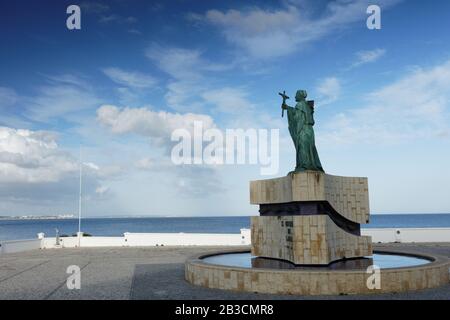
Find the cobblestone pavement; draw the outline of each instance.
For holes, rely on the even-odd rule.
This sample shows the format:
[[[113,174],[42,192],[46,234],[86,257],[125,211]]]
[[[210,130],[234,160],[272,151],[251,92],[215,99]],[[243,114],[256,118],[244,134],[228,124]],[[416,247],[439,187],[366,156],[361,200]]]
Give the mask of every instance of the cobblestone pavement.
[[[244,293],[202,288],[194,286],[184,280],[184,263],[187,258],[198,253],[230,249],[230,247],[197,247],[95,248],[86,248],[38,250],[0,256],[0,299],[160,299],[450,299],[450,284],[439,288],[406,293],[340,296],[317,296],[313,297],[272,295],[252,293]],[[450,243],[440,244],[391,244],[383,246],[418,250],[450,257]],[[69,290],[65,282],[69,276],[66,272],[69,265],[78,265],[81,269],[81,289]]]

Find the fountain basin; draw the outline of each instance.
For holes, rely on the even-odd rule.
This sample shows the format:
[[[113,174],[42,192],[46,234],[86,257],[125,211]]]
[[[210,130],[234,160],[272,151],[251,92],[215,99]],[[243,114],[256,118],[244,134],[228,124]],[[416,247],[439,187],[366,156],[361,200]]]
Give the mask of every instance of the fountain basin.
[[[204,287],[249,292],[254,292],[276,294],[311,295],[369,294],[393,292],[400,292],[437,287],[449,283],[449,260],[445,257],[420,253],[412,251],[402,252],[392,249],[378,248],[374,245],[374,256],[369,258],[351,259],[332,263],[326,266],[299,266],[280,260],[251,257],[249,250],[218,252],[196,256],[188,260],[185,265],[185,277],[188,282]],[[373,264],[378,265],[380,269],[380,289],[369,289],[367,282],[372,273],[367,273],[367,267]]]

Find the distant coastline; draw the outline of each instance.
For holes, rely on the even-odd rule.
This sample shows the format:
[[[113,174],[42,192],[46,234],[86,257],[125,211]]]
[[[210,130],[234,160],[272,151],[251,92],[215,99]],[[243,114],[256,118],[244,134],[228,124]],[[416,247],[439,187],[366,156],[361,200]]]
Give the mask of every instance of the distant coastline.
[[[81,226],[82,231],[94,236],[103,236],[108,237],[123,236],[124,232],[139,233],[229,233],[239,233],[242,228],[250,228],[250,216],[229,216],[227,217],[130,217],[124,218],[82,217]],[[42,232],[48,237],[55,236],[57,228],[60,235],[72,235],[78,231],[78,217],[69,215],[50,215],[48,216],[19,216],[15,218],[2,216],[0,220],[0,241],[37,238],[37,234]],[[371,222],[362,227],[365,228],[450,228],[450,214],[379,214],[371,216]]]
[[[70,214],[64,214],[60,215],[55,215],[35,216],[28,215],[20,216],[0,216],[0,220],[49,220],[68,219],[74,219],[76,215]]]
[[[178,219],[201,218],[237,218],[242,217],[257,216],[258,214],[253,215],[214,215],[210,216],[206,215],[191,216],[165,215],[107,215],[93,216],[91,215],[82,217],[83,220],[90,219],[159,219],[163,218],[166,219]],[[32,215],[10,216],[0,216],[0,220],[51,220],[78,219],[78,216],[73,214],[60,214],[58,215]],[[426,213],[382,213],[372,213],[372,216],[409,216],[414,215],[418,216],[427,215],[450,215],[448,212]]]

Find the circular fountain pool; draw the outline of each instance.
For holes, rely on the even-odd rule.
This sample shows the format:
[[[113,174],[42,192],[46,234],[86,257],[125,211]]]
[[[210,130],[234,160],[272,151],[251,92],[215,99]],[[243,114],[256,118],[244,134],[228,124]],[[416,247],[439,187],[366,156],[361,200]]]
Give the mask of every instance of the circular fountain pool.
[[[296,265],[286,261],[252,256],[249,252],[242,252],[238,253],[232,253],[218,254],[204,257],[203,261],[211,264],[228,266],[232,267],[253,268],[284,269],[317,270],[366,270],[371,265],[375,265],[382,269],[389,268],[396,268],[409,267],[427,264],[431,262],[429,259],[418,257],[394,254],[375,253],[373,256],[369,257],[343,260],[337,261],[325,266],[306,266]]]
[[[248,250],[230,252],[219,252],[200,255],[187,260],[185,267],[185,279],[192,284],[205,287],[241,291],[278,294],[313,295],[366,294],[409,291],[436,287],[449,283],[449,258],[426,254],[409,250],[405,252],[395,249],[374,246],[373,256],[369,257],[343,260],[335,262],[325,266],[299,266],[286,261],[256,257],[251,256]],[[377,265],[381,270],[375,270],[370,265]],[[379,288],[371,285],[377,281],[380,285]]]

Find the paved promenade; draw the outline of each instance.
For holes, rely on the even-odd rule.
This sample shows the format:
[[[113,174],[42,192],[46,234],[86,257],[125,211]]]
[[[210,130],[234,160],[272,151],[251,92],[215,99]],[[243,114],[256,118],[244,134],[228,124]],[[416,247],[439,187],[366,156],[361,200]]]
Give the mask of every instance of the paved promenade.
[[[318,297],[284,296],[249,293],[241,293],[201,288],[191,285],[184,280],[184,262],[188,257],[198,253],[227,249],[231,247],[152,247],[150,248],[101,248],[57,249],[37,250],[0,256],[0,299],[312,299],[450,299],[450,284],[436,289],[405,293],[361,296],[330,296]],[[406,248],[413,248],[420,251],[434,253],[450,257],[450,243],[440,244],[408,245],[404,244],[386,245],[386,247]],[[67,274],[66,270],[69,265],[78,265],[81,269],[81,290],[69,290],[66,285]]]

